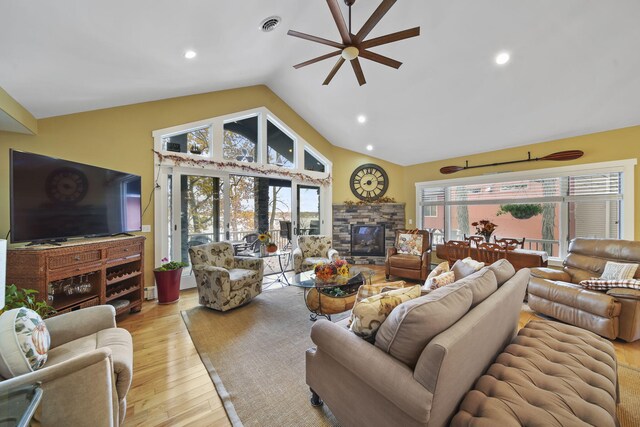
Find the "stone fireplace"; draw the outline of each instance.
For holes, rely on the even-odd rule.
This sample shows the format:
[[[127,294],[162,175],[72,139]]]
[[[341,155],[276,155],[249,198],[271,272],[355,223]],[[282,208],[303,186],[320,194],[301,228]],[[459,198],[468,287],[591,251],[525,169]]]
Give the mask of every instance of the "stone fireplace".
[[[341,257],[346,258],[351,264],[367,264],[384,265],[386,249],[395,245],[395,231],[405,227],[405,203],[385,203],[383,204],[357,205],[333,204],[333,248],[339,251]]]
[[[385,256],[385,225],[351,225],[351,243],[350,254],[353,256]]]

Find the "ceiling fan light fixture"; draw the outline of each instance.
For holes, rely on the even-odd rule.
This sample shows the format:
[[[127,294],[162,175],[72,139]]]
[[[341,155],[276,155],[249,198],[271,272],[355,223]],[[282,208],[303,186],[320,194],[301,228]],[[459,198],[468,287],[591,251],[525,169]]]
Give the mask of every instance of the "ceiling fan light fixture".
[[[356,59],[359,55],[359,49],[354,46],[349,46],[345,48],[344,48],[341,53],[342,58],[343,58],[350,61]]]

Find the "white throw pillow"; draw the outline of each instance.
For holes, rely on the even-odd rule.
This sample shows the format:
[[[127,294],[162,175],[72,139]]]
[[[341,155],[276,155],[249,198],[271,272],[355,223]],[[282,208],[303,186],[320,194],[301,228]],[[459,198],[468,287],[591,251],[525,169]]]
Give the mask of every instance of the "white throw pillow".
[[[605,280],[626,280],[633,279],[635,273],[639,264],[619,263],[608,261],[605,265],[605,267],[600,279]]]
[[[43,320],[35,311],[23,307],[7,311],[0,315],[0,375],[7,379],[39,369],[45,364],[50,344],[50,338],[49,333]]]

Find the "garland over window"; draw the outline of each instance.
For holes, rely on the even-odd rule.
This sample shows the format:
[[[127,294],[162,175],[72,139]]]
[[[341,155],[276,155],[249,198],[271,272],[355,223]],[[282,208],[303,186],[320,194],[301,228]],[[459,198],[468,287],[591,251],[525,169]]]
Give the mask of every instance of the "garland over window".
[[[304,173],[296,172],[284,171],[278,168],[267,166],[262,166],[254,164],[233,162],[222,162],[204,158],[185,157],[174,154],[164,154],[157,151],[153,150],[161,163],[166,160],[170,161],[177,165],[185,165],[206,168],[204,167],[211,166],[222,169],[234,169],[261,175],[270,176],[277,175],[279,176],[302,181],[317,185],[326,186],[331,185],[332,179],[330,174],[325,178],[316,178]]]

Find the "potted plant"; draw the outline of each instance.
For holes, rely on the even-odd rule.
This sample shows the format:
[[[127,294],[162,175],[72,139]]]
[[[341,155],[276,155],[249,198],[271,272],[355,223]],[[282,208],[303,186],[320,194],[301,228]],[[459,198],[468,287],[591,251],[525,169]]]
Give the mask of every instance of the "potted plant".
[[[187,267],[187,263],[175,261],[169,261],[166,257],[161,260],[163,264],[154,270],[154,274],[157,288],[158,298],[158,304],[167,304],[179,301],[180,281],[183,267]]]
[[[55,314],[56,310],[44,301],[41,301],[36,298],[38,291],[31,289],[19,289],[16,285],[12,284],[5,287],[5,307],[0,309],[0,314],[6,311],[16,308],[25,307],[34,311],[39,314],[42,318],[46,318]]]
[[[510,213],[513,218],[518,219],[528,219],[534,216],[541,214],[543,209],[541,204],[507,204],[503,205],[500,205],[500,209],[497,213],[498,216],[503,214]]]
[[[259,234],[258,239],[261,244],[261,255],[265,255],[267,252],[272,253],[276,252],[278,248],[276,244],[271,241],[271,234],[268,232],[264,232]]]
[[[478,221],[471,224],[472,226],[476,227],[476,235],[480,235],[484,237],[486,242],[490,242],[490,237],[498,226],[489,220],[483,220]]]

